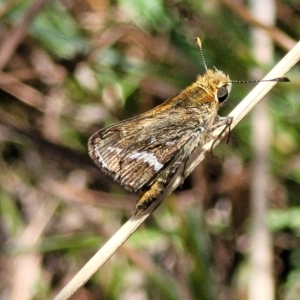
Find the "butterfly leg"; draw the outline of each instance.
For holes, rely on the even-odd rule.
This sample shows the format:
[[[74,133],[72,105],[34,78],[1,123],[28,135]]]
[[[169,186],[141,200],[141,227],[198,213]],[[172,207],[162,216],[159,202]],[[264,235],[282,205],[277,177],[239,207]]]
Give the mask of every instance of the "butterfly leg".
[[[214,140],[211,147],[211,155],[213,158],[213,150],[215,142],[222,137],[222,136],[227,129],[228,127],[229,129],[227,141],[227,143],[229,142],[230,134],[230,127],[232,123],[233,119],[234,118],[230,116],[228,117],[219,117],[217,123],[212,126],[211,131],[212,132],[218,128],[224,126],[224,127],[218,135]]]
[[[230,130],[231,123],[232,125],[233,117],[229,116],[227,117],[219,117],[217,121],[211,128],[211,132],[212,132],[218,128],[224,126],[224,127],[218,136],[219,139],[226,130],[228,127]]]

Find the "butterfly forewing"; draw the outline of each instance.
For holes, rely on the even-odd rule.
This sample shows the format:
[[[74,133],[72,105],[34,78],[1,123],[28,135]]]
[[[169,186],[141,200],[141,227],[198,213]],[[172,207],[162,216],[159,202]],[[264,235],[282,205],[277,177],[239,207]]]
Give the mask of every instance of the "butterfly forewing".
[[[186,108],[177,107],[166,111],[161,111],[158,107],[148,113],[132,119],[127,120],[107,128],[99,131],[90,138],[89,143],[89,148],[90,154],[95,162],[105,173],[110,175],[118,182],[126,187],[129,191],[137,191],[153,180],[158,172],[165,168],[176,154],[191,138],[196,133],[201,131],[200,124],[202,120],[203,113],[196,108],[189,108],[194,112],[189,114]]]

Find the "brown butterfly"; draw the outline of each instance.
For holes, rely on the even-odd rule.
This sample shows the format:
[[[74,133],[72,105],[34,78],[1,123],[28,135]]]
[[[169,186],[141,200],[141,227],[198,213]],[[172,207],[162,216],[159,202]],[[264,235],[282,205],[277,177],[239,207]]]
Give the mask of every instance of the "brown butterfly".
[[[231,81],[228,75],[216,69],[212,70],[207,69],[203,56],[200,39],[196,38],[206,71],[204,75],[198,76],[196,81],[178,94],[155,108],[143,114],[115,124],[99,131],[90,138],[88,143],[89,155],[105,174],[107,174],[130,191],[139,192],[139,198],[134,211],[137,214],[147,209],[152,203],[156,201],[168,186],[174,176],[181,172],[182,179],[185,179],[184,168],[185,164],[195,150],[202,146],[212,138],[212,131],[221,126],[225,126],[224,130],[232,123],[232,117],[219,117],[217,112],[222,103],[228,98],[233,82],[246,82],[244,81]],[[285,77],[273,79],[271,81],[290,81]]]

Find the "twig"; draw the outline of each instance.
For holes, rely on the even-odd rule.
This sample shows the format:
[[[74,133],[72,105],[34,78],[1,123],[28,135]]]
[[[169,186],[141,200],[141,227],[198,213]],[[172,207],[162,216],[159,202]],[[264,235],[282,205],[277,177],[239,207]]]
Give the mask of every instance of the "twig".
[[[155,205],[157,206],[151,206],[144,215],[136,216],[131,217],[91,259],[87,263],[62,290],[53,300],[65,300],[70,298],[80,287],[84,285],[95,272],[101,267],[134,232],[152,213],[160,204],[163,199],[160,199],[160,202]],[[259,83],[229,115],[233,117],[233,122],[231,126],[232,130],[250,110],[275,86],[276,82],[269,82],[267,83]],[[265,78],[266,79],[281,77],[285,75],[300,59],[300,41],[272,70]],[[186,176],[191,173],[198,164],[202,161],[205,156],[205,153],[210,151],[212,144],[215,146],[219,143],[218,139],[215,143],[212,139],[189,160],[186,166]],[[164,198],[174,190],[181,182],[181,179],[180,173],[173,181],[169,190],[164,196]]]

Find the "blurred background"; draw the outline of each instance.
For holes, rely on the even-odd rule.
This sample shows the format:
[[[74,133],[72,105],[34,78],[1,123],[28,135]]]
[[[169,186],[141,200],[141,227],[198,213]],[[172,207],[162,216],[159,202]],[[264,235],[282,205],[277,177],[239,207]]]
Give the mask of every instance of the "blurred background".
[[[224,0],[203,1],[199,0],[134,0],[22,1],[8,0],[0,2],[0,241],[0,299],[50,299],[60,291],[88,260],[131,216],[138,195],[128,193],[101,173],[88,156],[87,140],[95,131],[153,108],[192,83],[205,70],[194,37],[199,36],[202,40],[207,67],[221,69],[234,80],[260,79],[295,45],[300,35],[300,1],[262,1],[266,7],[257,9],[255,2]],[[293,83],[278,83],[252,117],[247,116],[231,133],[229,143],[222,142],[214,151],[214,156],[205,160],[185,182],[182,188],[177,189],[126,243],[71,299],[219,299],[280,299],[295,300],[300,298],[300,145],[299,64],[287,74]],[[255,85],[234,83],[230,98],[219,113],[225,117]]]

